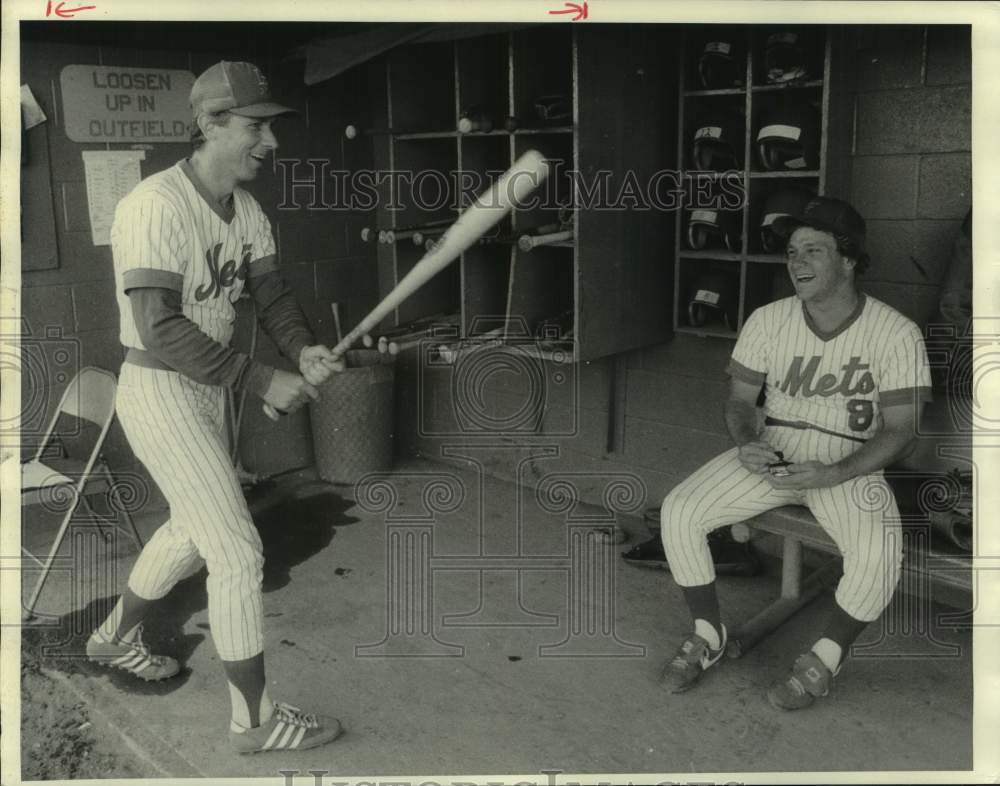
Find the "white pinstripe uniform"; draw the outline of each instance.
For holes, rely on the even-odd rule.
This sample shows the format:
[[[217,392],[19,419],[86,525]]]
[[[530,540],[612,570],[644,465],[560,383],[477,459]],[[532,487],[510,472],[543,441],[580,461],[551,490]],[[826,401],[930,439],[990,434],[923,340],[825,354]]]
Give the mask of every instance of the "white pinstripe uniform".
[[[129,442],[165,496],[170,506],[170,520],[158,529],[143,550],[129,577],[129,588],[141,598],[156,599],[165,596],[176,583],[208,564],[209,623],[218,653],[223,660],[243,660],[262,652],[262,544],[253,523],[227,451],[224,418],[224,388],[197,383],[178,372],[140,366],[126,361],[121,370],[116,409]],[[254,198],[238,186],[233,193],[234,216],[226,217],[193,177],[186,160],[141,182],[117,207],[111,235],[120,318],[121,344],[143,350],[126,291],[130,286],[161,286],[181,292],[183,314],[214,340],[227,346],[232,338],[236,302],[252,267],[255,273],[275,269],[275,248],[269,221]]]
[[[814,460],[831,464],[851,454],[878,431],[881,408],[930,398],[929,368],[920,331],[914,323],[882,302],[861,294],[858,308],[837,332],[825,335],[813,324],[799,298],[790,297],[762,307],[752,314],[740,334],[729,367],[730,375],[753,384],[765,384],[765,414],[769,421],[761,437],[793,463]],[[714,569],[706,536],[711,530],[745,520],[769,509],[788,504],[805,504],[837,545],[844,558],[844,574],[835,593],[838,604],[855,619],[874,621],[888,604],[899,577],[902,555],[899,515],[895,500],[881,472],[857,477],[835,487],[801,490],[777,490],[763,476],[749,471],[740,464],[736,447],[708,462],[671,491],[662,504],[661,533],[672,574],[680,586],[699,586],[714,581]]]

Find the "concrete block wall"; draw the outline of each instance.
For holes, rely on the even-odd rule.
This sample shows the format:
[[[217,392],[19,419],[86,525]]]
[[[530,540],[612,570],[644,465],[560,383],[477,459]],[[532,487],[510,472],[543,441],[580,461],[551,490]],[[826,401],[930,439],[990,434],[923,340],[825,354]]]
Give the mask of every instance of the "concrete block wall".
[[[940,287],[950,260],[952,244],[971,202],[971,56],[970,29],[966,26],[918,26],[854,27],[845,41],[855,68],[851,124],[854,131],[849,198],[868,221],[872,266],[865,276],[866,289],[924,326],[936,318]]]
[[[88,149],[130,149],[130,145],[79,144],[64,133],[59,75],[66,64],[89,64],[188,69],[197,74],[220,59],[255,61],[269,76],[275,96],[302,112],[298,118],[280,120],[276,130],[280,145],[276,158],[289,160],[328,159],[330,169],[371,167],[370,147],[360,144],[350,148],[342,144],[344,124],[366,120],[367,101],[361,69],[308,89],[302,81],[302,62],[285,60],[286,51],[265,28],[252,25],[192,25],[166,32],[161,26],[95,25],[70,30],[51,25],[23,26],[21,82],[28,83],[49,119],[44,126],[56,226],[30,229],[55,234],[59,263],[56,269],[22,271],[22,316],[25,329],[36,338],[56,329],[80,359],[73,361],[73,374],[79,365],[94,365],[118,372],[124,355],[118,340],[118,318],[110,247],[92,244],[82,152]],[[339,299],[346,325],[358,320],[378,299],[374,257],[357,239],[367,215],[305,206],[311,200],[300,188],[295,199],[284,199],[284,171],[279,165],[248,186],[271,219],[282,267],[319,339],[327,342],[334,336],[329,301]],[[242,442],[243,463],[254,472],[271,473],[313,463],[307,412],[275,424],[263,417],[257,400],[247,407]],[[25,452],[50,417],[65,384],[50,362],[48,369],[23,375]],[[150,145],[141,167],[143,177],[166,168],[191,153],[187,142]],[[105,450],[114,468],[141,469],[116,422],[109,435]],[[241,301],[233,346],[248,351],[252,329],[248,303]],[[265,363],[284,364],[270,340],[261,333],[256,352]],[[31,237],[24,242],[23,255],[32,254]],[[178,49],[159,48],[169,42]],[[26,179],[21,190],[33,188]]]

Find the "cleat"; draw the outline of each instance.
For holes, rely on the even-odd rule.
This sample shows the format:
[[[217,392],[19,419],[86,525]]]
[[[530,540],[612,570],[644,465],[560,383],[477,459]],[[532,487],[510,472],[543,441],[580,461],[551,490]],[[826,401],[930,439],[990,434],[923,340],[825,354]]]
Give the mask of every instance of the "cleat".
[[[796,660],[791,673],[785,680],[774,684],[768,691],[768,700],[776,709],[793,710],[805,708],[813,704],[815,699],[827,696],[834,676],[815,653],[810,652],[800,656]]]
[[[342,727],[337,719],[320,715],[308,714],[296,707],[280,702],[274,702],[274,715],[269,720],[258,727],[244,729],[230,728],[229,738],[232,746],[239,753],[250,753],[274,751],[303,750],[330,743],[342,734]]]
[[[142,628],[140,625],[132,641],[108,641],[96,630],[86,644],[86,653],[89,660],[108,667],[120,669],[147,682],[163,680],[175,676],[179,671],[178,661],[168,656],[153,655],[142,641]]]
[[[716,650],[711,649],[707,641],[693,632],[682,644],[675,655],[664,667],[661,676],[661,683],[672,693],[680,693],[691,689],[706,670],[719,662],[726,650],[727,634],[725,625],[721,625],[721,646]]]

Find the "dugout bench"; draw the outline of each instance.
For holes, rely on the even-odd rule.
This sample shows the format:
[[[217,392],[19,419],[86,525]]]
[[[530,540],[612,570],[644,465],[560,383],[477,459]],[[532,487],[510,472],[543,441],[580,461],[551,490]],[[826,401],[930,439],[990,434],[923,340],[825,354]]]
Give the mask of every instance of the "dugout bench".
[[[781,591],[778,598],[753,617],[730,632],[727,650],[728,657],[738,658],[828,588],[833,586],[841,573],[841,561],[839,551],[833,541],[819,525],[806,506],[791,505],[777,508],[746,521],[751,530],[781,537],[782,543]],[[914,527],[904,524],[904,549],[903,570],[897,591],[905,591],[914,585],[919,592],[932,585],[943,594],[934,598],[957,605],[971,596],[973,579],[971,555],[934,548],[928,531],[921,527]],[[836,556],[805,574],[803,552],[805,547]]]

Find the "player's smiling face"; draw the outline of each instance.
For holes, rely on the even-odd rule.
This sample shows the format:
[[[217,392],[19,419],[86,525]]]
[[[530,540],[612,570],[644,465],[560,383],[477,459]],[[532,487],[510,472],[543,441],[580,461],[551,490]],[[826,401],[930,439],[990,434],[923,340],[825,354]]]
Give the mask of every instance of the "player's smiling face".
[[[272,128],[273,118],[254,118],[232,115],[227,125],[219,128],[217,151],[220,159],[224,161],[237,182],[253,180],[269,155],[279,147]]]
[[[804,301],[820,302],[850,292],[853,286],[853,262],[838,251],[834,237],[829,233],[809,227],[798,227],[791,236],[786,246],[786,257],[789,274],[798,296]]]

